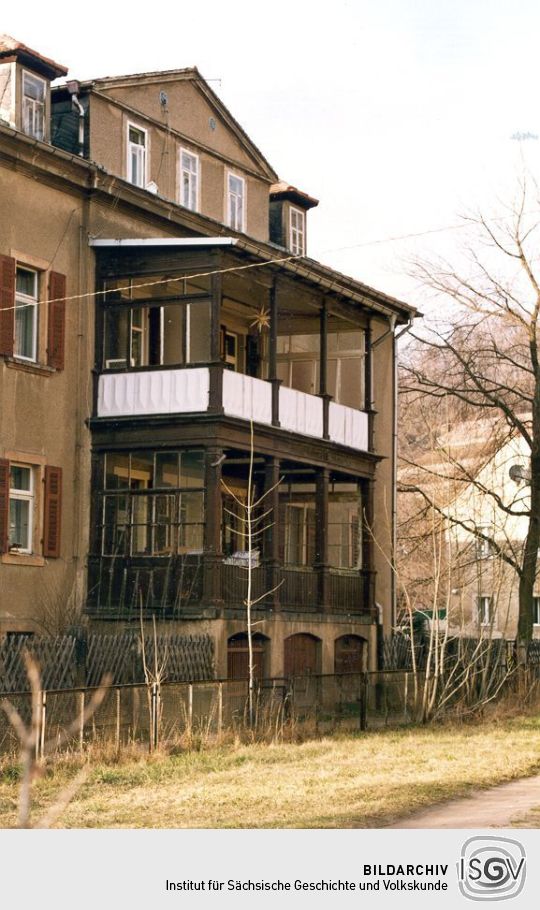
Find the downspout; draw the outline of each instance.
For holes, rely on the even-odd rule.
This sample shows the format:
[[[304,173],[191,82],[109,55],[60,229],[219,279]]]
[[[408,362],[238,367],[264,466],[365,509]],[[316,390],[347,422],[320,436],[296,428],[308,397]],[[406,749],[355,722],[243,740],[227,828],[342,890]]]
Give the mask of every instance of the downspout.
[[[392,556],[391,591],[391,604],[392,630],[396,628],[397,616],[397,585],[396,572],[397,550],[397,502],[398,426],[398,361],[397,352],[399,339],[411,329],[413,324],[412,317],[398,334],[395,333],[395,317],[391,322],[393,350],[393,427],[392,450],[393,467],[392,475]]]
[[[80,85],[78,81],[74,80],[66,83],[71,96],[72,104],[77,110],[79,115],[78,124],[78,154],[80,157],[84,157],[84,125],[85,111],[78,97],[78,93],[80,89]]]

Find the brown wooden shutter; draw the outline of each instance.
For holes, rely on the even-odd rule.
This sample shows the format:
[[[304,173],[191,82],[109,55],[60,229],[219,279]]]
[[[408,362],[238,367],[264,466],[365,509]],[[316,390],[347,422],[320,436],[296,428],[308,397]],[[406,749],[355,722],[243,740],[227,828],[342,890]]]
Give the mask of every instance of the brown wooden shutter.
[[[0,459],[0,553],[5,553],[8,549],[9,515],[9,499],[10,477],[10,467],[9,462],[5,459]]]
[[[43,553],[46,557],[58,558],[60,554],[61,518],[62,469],[58,467],[46,466],[45,471],[45,485]]]
[[[4,255],[0,255],[0,354],[12,356],[14,351],[15,297],[16,264],[14,259]]]
[[[48,330],[47,364],[59,370],[64,369],[65,331],[65,311],[66,279],[65,275],[55,272],[51,272],[49,278]]]

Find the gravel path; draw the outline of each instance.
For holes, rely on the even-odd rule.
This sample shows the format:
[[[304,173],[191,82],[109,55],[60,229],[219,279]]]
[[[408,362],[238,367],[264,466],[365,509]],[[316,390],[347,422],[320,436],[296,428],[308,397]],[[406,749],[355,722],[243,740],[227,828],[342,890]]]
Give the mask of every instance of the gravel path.
[[[400,820],[388,827],[397,829],[414,828],[491,828],[508,827],[523,820],[527,814],[540,809],[540,775],[496,786],[488,790],[480,791],[473,796],[453,800],[416,813]],[[529,825],[537,828],[540,824],[540,814],[533,813]]]

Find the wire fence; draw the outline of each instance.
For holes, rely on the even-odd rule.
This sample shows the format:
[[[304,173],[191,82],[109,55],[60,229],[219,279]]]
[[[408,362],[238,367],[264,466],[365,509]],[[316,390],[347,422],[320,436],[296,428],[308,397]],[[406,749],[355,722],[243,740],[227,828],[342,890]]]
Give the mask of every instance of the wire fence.
[[[204,746],[227,734],[249,735],[261,739],[287,738],[299,734],[323,734],[338,731],[362,730],[417,723],[421,715],[419,710],[426,682],[425,674],[408,671],[378,671],[374,672],[330,675],[312,675],[290,679],[281,678],[264,680],[257,685],[253,723],[249,723],[249,693],[247,680],[206,681],[189,683],[168,682],[145,685],[114,685],[105,688],[103,700],[88,720],[85,714],[96,688],[45,691],[39,692],[37,758],[60,747],[82,751],[93,742],[119,749],[132,744],[145,745],[151,751],[161,745]],[[513,693],[523,701],[540,691],[540,667],[535,667],[502,680],[499,697]],[[17,752],[19,745],[17,737],[4,712],[0,712],[0,753]],[[28,726],[31,720],[32,705],[30,692],[5,695]],[[449,711],[459,702],[461,707],[466,701],[458,692],[455,699],[448,702]]]

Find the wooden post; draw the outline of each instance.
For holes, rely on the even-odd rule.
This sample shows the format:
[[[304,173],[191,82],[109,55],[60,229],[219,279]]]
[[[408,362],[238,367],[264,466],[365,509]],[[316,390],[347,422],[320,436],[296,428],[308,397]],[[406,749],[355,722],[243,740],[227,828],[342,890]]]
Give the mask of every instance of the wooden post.
[[[220,737],[222,733],[223,719],[223,686],[222,682],[219,682],[218,687],[218,700],[217,717],[218,737]]]
[[[322,399],[323,407],[323,439],[329,439],[329,406],[332,396],[328,394],[327,379],[328,345],[328,310],[326,301],[324,301],[320,314],[320,352],[319,356],[320,366],[319,395]]]
[[[84,722],[85,700],[85,692],[83,691],[79,693],[79,748],[82,753],[84,746]]]
[[[267,591],[274,591],[265,601],[266,608],[276,612],[280,610],[280,592],[278,586],[280,581],[281,573],[279,550],[280,528],[279,489],[278,485],[280,478],[280,460],[270,455],[265,461],[265,491],[271,491],[264,501],[264,508],[270,510],[263,541],[264,555],[264,561],[266,565],[266,581]]]
[[[121,692],[119,688],[117,688],[115,693],[116,697],[116,724],[115,741],[116,751],[119,752],[120,748],[120,740],[121,718]]]
[[[211,278],[211,315],[210,338],[210,358],[209,362],[210,376],[209,401],[209,411],[215,414],[223,414],[222,390],[223,376],[223,366],[221,360],[221,314],[222,292],[222,279],[220,274],[214,274]],[[219,257],[214,257],[216,266],[220,262]]]
[[[315,540],[316,546],[315,565],[318,576],[318,604],[319,610],[324,611],[329,608],[329,574],[328,551],[329,483],[329,470],[325,468],[319,468],[316,474],[316,517]]]
[[[47,699],[46,691],[42,691],[41,696],[40,728],[39,745],[39,758],[43,759],[44,755],[45,747],[46,715],[47,705],[46,703]]]
[[[272,416],[271,418],[273,426],[280,426],[279,413],[279,392],[281,381],[277,377],[277,348],[278,326],[279,315],[278,308],[278,303],[277,280],[274,278],[270,291],[270,321],[269,344],[269,381],[272,386]]]
[[[365,356],[364,363],[365,367],[364,382],[364,407],[368,415],[368,449],[370,452],[374,450],[374,418],[375,414],[373,406],[373,371],[372,348],[372,334],[371,319],[368,319],[367,326],[365,332]]]
[[[193,685],[190,683],[188,687],[188,731],[190,738],[192,734],[193,712]]]
[[[204,557],[203,568],[203,596],[206,604],[218,606],[222,605],[221,578],[222,552],[221,547],[222,501],[221,479],[222,475],[223,448],[211,447],[205,450],[205,491]]]

